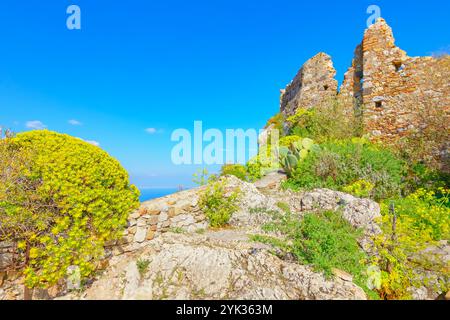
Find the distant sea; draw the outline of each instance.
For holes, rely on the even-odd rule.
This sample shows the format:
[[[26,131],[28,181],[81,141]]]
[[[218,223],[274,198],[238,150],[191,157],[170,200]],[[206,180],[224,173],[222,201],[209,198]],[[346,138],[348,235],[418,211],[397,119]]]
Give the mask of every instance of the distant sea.
[[[141,202],[150,200],[166,196],[167,195],[175,193],[179,191],[179,189],[175,188],[151,188],[147,189],[140,189],[141,193],[140,200]]]

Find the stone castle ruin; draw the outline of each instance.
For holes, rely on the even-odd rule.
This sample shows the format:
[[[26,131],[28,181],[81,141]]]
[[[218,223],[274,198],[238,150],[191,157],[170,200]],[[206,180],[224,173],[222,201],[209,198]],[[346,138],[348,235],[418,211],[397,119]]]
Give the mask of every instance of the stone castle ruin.
[[[286,89],[281,91],[280,106],[281,113],[286,117],[293,115],[298,108],[311,108],[332,97],[345,104],[345,108],[349,110],[359,110],[364,131],[374,139],[389,143],[407,135],[424,126],[424,120],[434,117],[444,124],[442,133],[448,135],[450,128],[450,59],[448,55],[440,57],[410,57],[402,50],[396,46],[392,31],[384,19],[380,19],[366,30],[362,43],[357,46],[351,66],[345,74],[343,82],[339,90],[335,77],[336,73],[330,56],[324,53],[320,53],[306,62]],[[442,146],[441,152],[448,154],[449,144]]]

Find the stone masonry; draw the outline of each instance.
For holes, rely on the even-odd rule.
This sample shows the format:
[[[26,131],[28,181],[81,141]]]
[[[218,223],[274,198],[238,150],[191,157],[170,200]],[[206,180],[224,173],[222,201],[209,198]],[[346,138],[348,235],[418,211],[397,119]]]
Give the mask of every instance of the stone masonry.
[[[440,118],[440,123],[447,123],[442,128],[448,135],[450,120],[450,56],[446,55],[437,58],[431,57],[410,57],[402,50],[396,46],[392,30],[381,17],[378,21],[365,31],[363,41],[357,46],[351,66],[346,73],[342,84],[338,93],[335,72],[331,59],[328,55],[321,53],[306,62],[294,79],[281,94],[280,110],[285,117],[292,116],[299,107],[306,108],[312,108],[328,97],[335,97],[345,105],[349,111],[359,110],[358,114],[362,114],[363,129],[370,135],[372,139],[390,143],[394,142],[400,137],[406,136],[418,129],[424,128],[425,119]],[[449,145],[442,146],[443,154],[448,154]]]
[[[129,218],[128,227],[125,231],[124,236],[119,246],[114,246],[115,254],[126,252],[134,251],[145,245],[146,242],[151,240],[162,233],[169,231],[194,232],[206,229],[209,225],[206,217],[201,210],[198,204],[200,189],[189,190],[180,192],[158,199],[142,203],[139,209],[132,213]]]
[[[376,23],[366,30],[363,40],[356,50],[352,65],[346,75],[339,94],[342,99],[351,98],[356,102],[357,106],[363,106],[363,118],[365,131],[375,137],[379,137],[382,141],[390,142],[420,126],[423,115],[449,117],[450,111],[450,57],[446,56],[439,59],[430,57],[408,57],[406,52],[395,46],[392,30],[383,19],[379,19]],[[433,115],[433,110],[439,114]]]
[[[333,64],[330,56],[324,53],[319,53],[305,63],[293,80],[286,89],[281,91],[281,96],[280,100],[281,108],[281,112],[287,116],[292,116],[299,107],[313,107],[321,103],[325,99],[336,95],[338,83],[335,79],[336,71],[333,66]]]

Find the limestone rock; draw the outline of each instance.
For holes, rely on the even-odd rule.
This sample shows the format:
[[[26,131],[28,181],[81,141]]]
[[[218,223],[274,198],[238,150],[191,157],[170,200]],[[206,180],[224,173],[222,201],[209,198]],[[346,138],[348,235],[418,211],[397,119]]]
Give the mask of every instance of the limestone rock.
[[[281,260],[262,248],[257,249],[241,235],[236,234],[233,241],[221,234],[191,235],[168,233],[154,240],[154,251],[144,252],[137,256],[130,256],[127,260],[123,258],[90,287],[83,295],[83,299],[102,299],[106,296],[110,299],[274,299],[366,299],[364,291],[351,282],[339,279],[327,280],[323,275],[313,272],[310,268]],[[150,261],[147,273],[143,279],[137,270],[136,259],[144,259]],[[60,299],[78,299],[75,293]]]
[[[134,237],[134,241],[138,243],[141,243],[145,241],[147,233],[147,228],[145,227],[138,227],[136,233]]]
[[[301,211],[328,210],[342,210],[343,216],[350,224],[356,228],[360,228],[364,229],[367,235],[373,235],[381,232],[380,227],[376,224],[375,219],[381,216],[379,204],[369,199],[361,199],[341,192],[325,189],[317,189],[310,192],[306,192],[299,196]]]

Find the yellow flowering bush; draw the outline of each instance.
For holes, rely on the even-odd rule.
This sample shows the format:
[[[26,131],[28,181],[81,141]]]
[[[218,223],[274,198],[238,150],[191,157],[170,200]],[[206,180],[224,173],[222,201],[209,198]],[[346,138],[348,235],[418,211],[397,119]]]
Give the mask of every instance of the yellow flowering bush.
[[[109,241],[119,239],[126,225],[128,214],[139,205],[139,192],[135,186],[130,185],[128,175],[119,162],[99,148],[74,137],[45,130],[38,130],[19,134],[10,140],[10,144],[23,151],[28,151],[32,156],[28,170],[22,171],[16,185],[23,185],[19,191],[12,193],[2,189],[0,196],[0,223],[4,228],[0,236],[0,240],[11,240],[17,242],[21,257],[26,286],[30,288],[37,287],[50,287],[66,276],[68,267],[73,266],[78,267],[82,278],[88,277],[95,270],[97,262],[104,255],[104,245]]]
[[[291,124],[295,124],[299,122],[302,118],[310,116],[313,114],[313,110],[312,109],[308,109],[303,107],[298,107],[295,113],[295,114],[287,118],[287,122]]]
[[[312,108],[307,108],[301,107],[297,108],[295,114],[287,118],[286,124],[290,127],[289,134],[310,138],[320,143],[325,142],[331,139],[348,139],[361,134],[360,122],[356,113],[348,109],[347,105],[338,99],[334,98],[330,98],[323,101]]]
[[[293,143],[303,139],[299,136],[294,135],[290,135],[288,136],[282,137],[279,142],[279,146],[290,147]]]
[[[418,287],[434,281],[419,270],[426,270],[438,275],[440,279],[437,283],[435,278],[433,285],[437,291],[447,292],[450,288],[450,268],[446,263],[425,249],[437,245],[439,240],[450,240],[450,214],[449,201],[450,189],[440,188],[437,192],[420,189],[406,198],[393,201],[387,201],[381,204],[382,213],[381,226],[384,232],[373,239],[377,254],[372,261],[379,266],[382,271],[381,284],[379,290],[381,298],[390,299],[405,299],[410,298],[409,287]]]
[[[344,187],[343,186],[343,191],[347,193],[349,193],[359,197],[368,197],[371,195],[371,191],[374,189],[375,185],[372,183],[368,181],[364,180],[359,180],[357,181]]]

